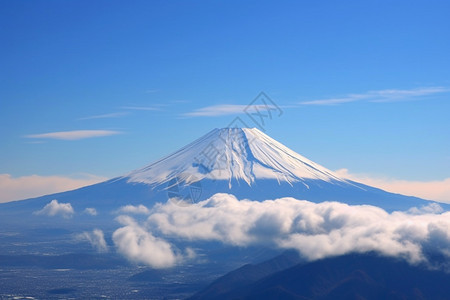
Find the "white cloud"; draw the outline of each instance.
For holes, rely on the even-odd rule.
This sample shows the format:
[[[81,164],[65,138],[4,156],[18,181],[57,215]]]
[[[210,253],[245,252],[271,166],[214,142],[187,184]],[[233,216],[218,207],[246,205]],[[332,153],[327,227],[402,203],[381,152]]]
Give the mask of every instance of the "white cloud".
[[[368,95],[358,94],[352,94],[347,96],[338,98],[331,98],[316,100],[302,102],[299,104],[306,105],[334,105],[352,102],[368,98]]]
[[[377,187],[390,192],[419,197],[424,199],[437,201],[446,203],[450,203],[450,177],[442,180],[428,181],[412,181],[388,178],[379,177],[362,174],[355,174],[351,173],[346,169],[341,169],[334,172],[340,176],[355,181],[360,182],[372,186]]]
[[[8,174],[0,174],[0,203],[16,200],[23,199],[70,190],[97,183],[106,180],[107,178],[91,175],[84,175],[80,178],[74,178],[62,176],[42,176],[34,175],[18,177],[15,178]]]
[[[52,132],[48,133],[36,134],[26,135],[25,138],[42,139],[47,139],[68,140],[77,140],[89,138],[109,136],[123,133],[118,131],[104,130],[73,130],[75,131],[70,131]]]
[[[240,114],[245,114],[245,109],[248,108],[248,105],[242,105],[224,104],[222,105],[217,105],[204,107],[184,114],[184,116],[191,117],[209,117]],[[270,109],[278,110],[279,108],[269,105],[252,105],[252,108],[255,109],[265,110],[266,111]]]
[[[140,263],[144,263],[154,268],[164,268],[171,267],[178,263],[183,258],[178,254],[176,253],[176,249],[168,242],[160,238],[153,236],[152,233],[146,230],[134,221],[131,217],[125,216],[119,216],[117,219],[121,224],[126,226],[117,229],[113,234],[113,240],[119,252],[132,261]]]
[[[350,94],[344,97],[315,100],[301,102],[300,104],[305,105],[334,105],[364,100],[371,102],[388,102],[403,101],[408,100],[417,99],[423,96],[427,96],[439,93],[449,92],[450,90],[449,88],[441,87],[425,87],[419,88],[406,90],[396,89],[390,89],[374,91],[369,91],[365,93],[361,94]]]
[[[108,252],[108,248],[107,244],[105,240],[103,231],[99,229],[95,229],[91,232],[83,232],[82,234],[78,235],[78,239],[86,240],[90,242],[93,248],[97,251],[101,253],[105,253]]]
[[[86,208],[84,211],[84,213],[92,216],[96,216],[97,214],[97,210],[94,208]]]
[[[424,87],[420,88],[406,90],[394,89],[389,89],[369,92],[368,94],[373,96],[374,99],[371,99],[371,101],[376,102],[384,102],[399,101],[403,100],[407,98],[414,97],[426,96],[439,93],[449,92],[450,89],[445,87]]]
[[[118,213],[131,214],[149,214],[149,212],[150,212],[148,208],[141,204],[141,205],[136,206],[130,205],[122,206],[118,211]]]
[[[198,109],[183,115],[193,117],[204,116],[219,116],[245,113],[244,110],[247,106],[248,105],[235,105],[225,104],[223,105],[217,105],[205,107]]]
[[[55,216],[60,215],[65,218],[70,218],[74,214],[74,210],[71,205],[70,203],[60,203],[55,199],[51,201],[51,202],[44,206],[44,208],[38,211],[34,212],[34,214],[39,215]]]
[[[428,261],[423,249],[445,255],[450,257],[450,212],[438,214],[439,207],[417,209],[421,214],[414,214],[410,212],[398,212],[388,213],[380,208],[367,205],[352,206],[336,202],[315,203],[291,198],[285,198],[260,202],[243,200],[239,201],[231,194],[217,194],[209,199],[190,206],[180,207],[170,202],[156,205],[153,209],[154,213],[149,216],[146,227],[132,226],[140,228],[138,236],[145,236],[147,231],[158,232],[168,237],[175,237],[193,241],[199,240],[220,241],[226,244],[239,246],[260,245],[296,249],[307,259],[312,260],[354,252],[363,252],[376,251],[385,255],[402,257],[413,263]]]
[[[79,120],[99,119],[110,118],[116,118],[125,116],[131,114],[128,112],[114,112],[116,113],[112,113],[97,115],[80,118]]]
[[[438,204],[436,203],[431,203],[427,205],[425,205],[419,208],[415,207],[410,208],[407,212],[410,214],[418,215],[423,214],[438,214],[444,212],[443,208]]]

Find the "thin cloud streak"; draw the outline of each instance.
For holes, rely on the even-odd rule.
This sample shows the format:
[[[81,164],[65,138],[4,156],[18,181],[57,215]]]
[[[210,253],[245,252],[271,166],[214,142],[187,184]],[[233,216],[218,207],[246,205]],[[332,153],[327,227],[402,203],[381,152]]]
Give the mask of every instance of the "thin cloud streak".
[[[209,116],[209,117],[214,116],[221,116],[235,114],[239,114],[244,113],[244,109],[248,106],[246,105],[238,105],[224,104],[222,105],[217,105],[204,107],[184,114],[184,116],[196,117]]]
[[[378,95],[381,99],[374,99],[370,102],[392,102],[409,100],[409,97],[418,97],[431,95],[441,93],[449,92],[450,90],[449,88],[441,87],[431,87],[427,88],[420,88],[409,90],[394,90],[396,89],[390,90],[391,89],[372,92],[374,95]]]
[[[396,89],[390,89],[374,91],[369,91],[365,93],[361,94],[350,94],[344,97],[315,100],[301,102],[298,104],[305,105],[335,105],[352,102],[358,101],[379,102],[387,102],[406,101],[417,100],[421,97],[441,93],[449,92],[450,89],[445,87],[426,87],[424,88],[419,88],[406,90]]]
[[[78,119],[81,120],[100,119],[111,118],[116,118],[125,116],[131,114],[128,112],[115,112],[117,113],[112,113],[97,115],[80,118]]]
[[[368,98],[365,96],[367,95],[348,95],[350,96],[339,98],[331,98],[327,99],[317,100],[302,102],[299,104],[306,105],[334,105],[339,104],[352,102]]]
[[[119,131],[105,130],[74,130],[72,131],[51,132],[49,133],[35,134],[27,135],[24,137],[35,139],[47,139],[68,140],[77,140],[89,138],[109,136],[114,135],[121,134],[123,133]]]
[[[210,117],[230,115],[241,114],[247,113],[245,111],[245,109],[250,106],[248,105],[223,104],[221,105],[217,105],[209,106],[197,109],[191,112],[183,114],[183,116],[188,117]],[[276,107],[269,105],[252,105],[251,107],[255,108],[255,107],[265,111],[269,109],[277,109]]]

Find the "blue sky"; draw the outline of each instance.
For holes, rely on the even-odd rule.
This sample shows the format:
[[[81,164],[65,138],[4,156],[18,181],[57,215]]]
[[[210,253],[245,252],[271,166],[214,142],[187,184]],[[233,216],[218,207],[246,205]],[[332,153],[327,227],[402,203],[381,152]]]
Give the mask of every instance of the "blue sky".
[[[212,129],[225,126],[237,116],[247,117],[242,111],[262,90],[283,110],[283,114],[267,122],[266,133],[303,155],[333,170],[346,168],[353,173],[416,181],[440,181],[450,177],[450,70],[449,1],[224,1],[1,1],[0,5],[0,138],[0,174],[7,174],[13,178],[29,175],[79,177],[88,174],[110,178],[140,167],[174,151]]]

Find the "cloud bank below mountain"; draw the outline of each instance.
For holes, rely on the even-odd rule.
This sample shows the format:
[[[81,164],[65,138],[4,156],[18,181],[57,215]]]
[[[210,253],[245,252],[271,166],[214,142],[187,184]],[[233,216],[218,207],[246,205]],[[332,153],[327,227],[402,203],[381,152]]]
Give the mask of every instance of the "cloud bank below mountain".
[[[375,251],[383,255],[401,257],[414,264],[427,262],[427,253],[431,252],[450,257],[450,212],[443,212],[437,204],[404,212],[395,212],[389,213],[378,207],[366,205],[352,206],[336,202],[315,203],[291,198],[284,198],[260,202],[236,199],[232,194],[217,194],[207,200],[188,206],[178,206],[170,202],[153,207],[145,223],[139,224],[129,216],[120,216],[119,221],[125,226],[117,230],[113,236],[114,243],[120,252],[130,259],[157,268],[169,267],[182,262],[187,256],[168,241],[175,238],[190,241],[219,241],[225,244],[244,247],[258,245],[284,249],[296,249],[306,260],[313,260],[355,252],[361,253]]]
[[[116,230],[113,234],[113,241],[117,248],[118,252],[122,254],[130,260],[139,263],[143,263],[157,269],[162,268],[171,267],[180,262],[182,257],[176,253],[177,251],[175,247],[168,242],[161,238],[156,237],[150,232],[146,230],[141,226],[131,217],[122,215],[117,218],[118,222],[125,226]]]

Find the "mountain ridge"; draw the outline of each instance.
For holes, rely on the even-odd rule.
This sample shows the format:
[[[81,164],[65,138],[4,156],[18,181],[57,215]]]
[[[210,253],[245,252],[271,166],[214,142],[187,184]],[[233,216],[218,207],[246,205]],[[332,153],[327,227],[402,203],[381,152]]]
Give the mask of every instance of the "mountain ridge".
[[[227,285],[221,284],[224,279],[231,276],[238,278],[241,274],[245,274],[245,269],[241,268],[231,272],[217,279],[204,289],[193,295],[190,299],[325,299],[446,299],[450,290],[447,283],[450,278],[450,274],[443,271],[430,270],[421,265],[413,266],[398,258],[384,257],[375,253],[357,254],[350,254],[327,258],[307,263],[303,262],[283,270],[273,272],[262,278],[241,284],[237,281],[227,281]]]

